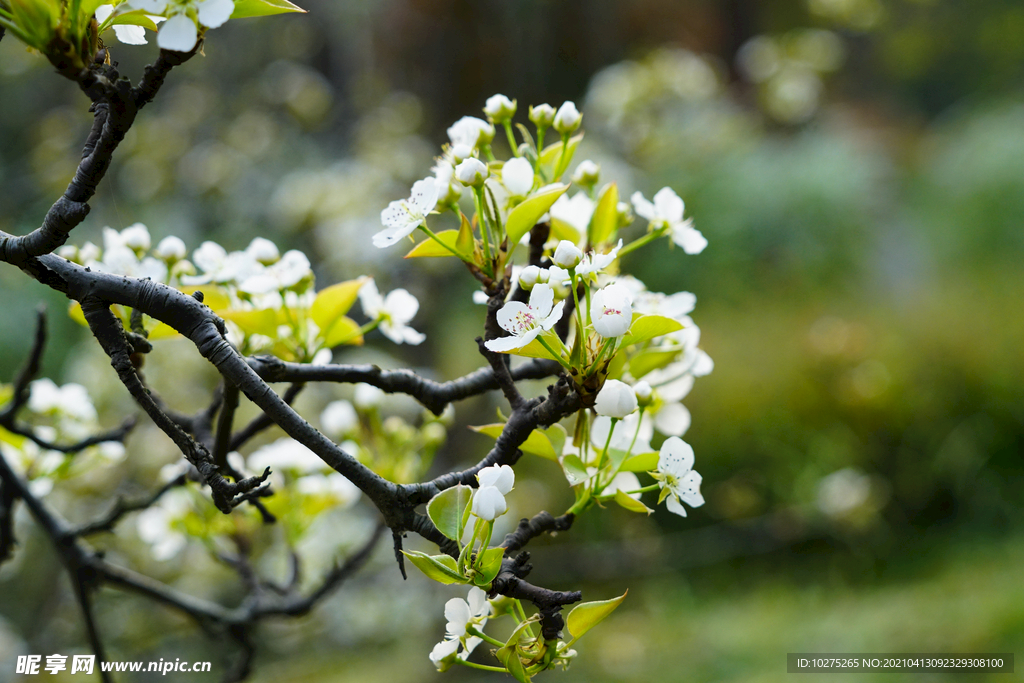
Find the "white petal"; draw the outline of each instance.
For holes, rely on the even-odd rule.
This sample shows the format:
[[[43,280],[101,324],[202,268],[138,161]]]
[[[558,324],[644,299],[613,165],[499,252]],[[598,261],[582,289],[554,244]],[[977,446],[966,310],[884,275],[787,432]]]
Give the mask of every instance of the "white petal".
[[[452,635],[457,636],[462,636],[466,634],[466,626],[472,617],[472,615],[469,604],[463,598],[452,598],[445,604],[444,613],[447,620],[447,632]]]
[[[664,442],[660,450],[658,466],[659,471],[681,478],[692,469],[695,459],[692,447],[678,437],[672,436]]]
[[[158,46],[163,49],[184,52],[190,52],[195,46],[198,38],[196,26],[192,19],[182,13],[171,18],[160,27],[157,39]]]
[[[669,495],[666,499],[666,505],[669,511],[683,517],[687,516],[686,510],[680,501],[673,495]]]
[[[520,302],[512,301],[507,303],[497,312],[496,317],[499,324],[503,329],[517,336],[521,332],[516,323],[518,317],[532,315],[530,307]]]
[[[565,304],[565,300],[556,303],[549,315],[541,321],[541,327],[545,330],[550,330],[562,317]]]
[[[657,220],[657,213],[655,207],[651,202],[644,198],[641,192],[637,191],[632,195],[631,200],[636,214],[650,221]]]
[[[529,307],[538,320],[545,318],[551,311],[554,298],[554,291],[548,284],[542,283],[535,286],[531,293],[529,303]]]
[[[421,215],[425,215],[434,209],[438,200],[439,190],[439,185],[434,177],[429,177],[418,181],[412,185],[409,201],[419,212]]]
[[[641,488],[639,480],[635,473],[631,472],[619,472],[601,493],[603,495],[612,495],[617,491],[621,491],[625,493],[635,500],[640,500],[643,494],[637,492],[629,493]]]
[[[473,617],[481,617],[490,614],[490,605],[487,599],[486,592],[478,587],[474,587],[469,590],[467,600]]]
[[[672,224],[682,221],[684,212],[684,202],[670,187],[663,187],[654,197],[654,206],[658,216]]]
[[[402,323],[408,322],[418,313],[419,303],[415,296],[411,294],[405,289],[396,289],[389,293],[384,300],[383,306],[384,310],[394,321]]]
[[[502,182],[507,190],[514,196],[526,196],[532,188],[534,180],[534,171],[532,166],[528,160],[520,157],[512,159],[505,163],[502,169]]]
[[[203,0],[198,5],[198,17],[201,24],[210,28],[216,28],[224,24],[230,17],[234,10],[234,0]]]
[[[492,466],[484,468],[477,475],[481,487],[487,487],[492,486],[496,488],[504,495],[508,494],[512,489],[514,485],[514,472],[510,466],[506,465],[499,466]]]
[[[101,24],[111,15],[114,9],[114,6],[110,4],[104,4],[97,7],[95,14],[96,20]]]
[[[379,318],[384,308],[384,303],[383,299],[380,295],[374,279],[370,277],[360,289],[358,293],[359,300],[364,313],[368,318],[375,319]]]
[[[516,335],[496,339],[485,342],[485,347],[489,350],[496,353],[502,353],[521,348],[538,336],[534,333],[531,338],[514,336]]]
[[[682,247],[685,253],[692,255],[701,253],[707,246],[708,242],[701,232],[692,227],[692,221],[688,220],[680,225],[673,227],[672,235],[672,239],[678,246]]]
[[[142,26],[122,25],[113,26],[116,37],[121,43],[131,45],[144,45],[148,42],[145,36],[145,30]]]
[[[654,423],[657,430],[666,435],[679,437],[683,436],[688,429],[691,423],[691,415],[688,409],[680,403],[665,403],[657,413],[654,418]]]
[[[702,478],[699,473],[692,471],[682,478],[676,490],[683,502],[695,508],[703,505],[705,501],[700,491],[700,486],[702,482]]]
[[[127,4],[134,8],[141,9],[148,13],[160,15],[165,11],[167,4],[166,0],[130,0]]]
[[[496,487],[490,486],[486,486],[478,489],[473,497],[472,506],[472,512],[479,518],[490,521],[504,513],[507,509],[506,501],[503,495]]]

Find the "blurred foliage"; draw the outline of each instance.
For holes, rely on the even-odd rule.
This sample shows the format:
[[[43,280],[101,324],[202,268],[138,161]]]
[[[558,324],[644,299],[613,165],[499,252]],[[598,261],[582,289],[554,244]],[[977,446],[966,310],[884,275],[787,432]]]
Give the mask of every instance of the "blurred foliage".
[[[564,680],[650,680],[687,675],[694,680],[778,680],[788,651],[999,651],[1024,643],[1018,584],[1024,491],[1023,301],[1024,297],[1024,10],[1016,0],[684,0],[605,0],[586,4],[532,0],[360,0],[346,3],[309,2],[311,14],[263,24],[232,22],[212,35],[202,58],[173,74],[165,92],[139,119],[95,201],[81,241],[141,220],[159,237],[175,233],[193,245],[208,237],[237,250],[259,233],[319,257],[318,278],[327,283],[365,272],[420,295],[428,340],[401,359],[446,378],[473,368],[480,313],[470,302],[471,283],[448,261],[405,268],[369,245],[381,209],[424,173],[445,127],[498,91],[528,103],[578,98],[589,131],[579,158],[590,157],[624,181],[621,194],[675,187],[711,246],[698,258],[661,252],[629,265],[654,291],[692,290],[700,298],[696,321],[717,368],[687,400],[695,422],[690,434],[708,503],[686,520],[656,516],[660,529],[643,531],[617,509],[587,520],[566,537],[537,543],[538,580],[588,580],[588,599],[613,596],[601,580],[630,578],[631,595],[605,632],[613,635]],[[447,592],[425,593],[414,578],[399,588],[386,551],[379,564],[304,623],[264,629],[259,679],[425,680],[434,675],[426,658]],[[89,121],[80,94],[51,74],[45,62],[6,38],[0,45],[0,228],[22,234],[32,227],[67,181]],[[23,560],[3,569],[0,633],[40,651],[83,639],[66,592],[39,593],[57,571],[46,547],[23,526]],[[766,37],[788,60],[807,29],[830,32],[846,59],[837,70],[817,70],[814,109],[799,121],[778,117],[763,86],[737,58],[752,39]],[[130,658],[178,656],[192,647],[191,626],[125,598],[100,601],[127,622],[111,639]],[[10,378],[28,345],[27,323],[38,300],[64,305],[14,273],[0,271],[6,318],[0,329],[0,380]],[[45,369],[99,388],[108,368],[73,326],[61,320]],[[186,353],[171,350],[148,371],[174,406],[211,387],[212,375],[175,387]],[[558,471],[528,460],[523,466],[556,482],[519,491],[524,510],[568,506]],[[220,567],[151,568],[195,590],[231,590]],[[455,430],[436,467],[472,460],[487,440]],[[149,461],[128,457],[129,480],[143,487],[174,454],[160,446]],[[113,46],[113,57],[135,76],[154,49]],[[460,408],[458,424],[490,422],[497,400]],[[96,400],[109,411],[132,411],[116,388]],[[399,364],[369,347],[338,359]],[[103,509],[102,500],[71,499],[68,510]],[[314,410],[336,396],[326,390],[299,406]],[[134,443],[160,441],[144,428]]]

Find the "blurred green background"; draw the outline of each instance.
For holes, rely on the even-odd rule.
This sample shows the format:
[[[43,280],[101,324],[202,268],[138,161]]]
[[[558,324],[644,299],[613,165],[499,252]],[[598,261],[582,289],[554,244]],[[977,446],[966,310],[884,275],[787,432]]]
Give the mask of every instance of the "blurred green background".
[[[240,250],[257,234],[309,253],[322,284],[372,273],[388,289],[404,286],[419,297],[427,343],[415,349],[378,344],[337,357],[426,368],[446,379],[479,366],[473,342],[482,314],[469,302],[474,283],[447,260],[410,265],[370,244],[382,208],[426,173],[450,123],[498,91],[529,104],[575,100],[585,115],[586,139],[577,159],[591,157],[627,193],[673,186],[711,245],[699,256],[649,248],[623,265],[657,291],[695,291],[703,346],[717,365],[686,400],[707,504],[683,520],[663,512],[642,520],[616,508],[587,516],[570,533],[533,544],[538,584],[582,588],[588,600],[631,593],[615,616],[581,642],[574,667],[545,681],[784,681],[787,652],[1012,652],[1024,644],[1024,466],[1024,7],[1016,0],[515,0],[306,0],[309,15],[234,21],[210,33],[204,56],[177,70],[127,138],[74,241],[99,240],[101,227],[146,223],[156,238],[176,233],[193,247],[206,238]],[[438,681],[426,655],[443,632],[442,604],[455,594],[414,575],[403,586],[385,548],[369,571],[302,622],[276,622],[259,630],[255,680]],[[70,177],[90,121],[82,95],[8,36],[0,44],[0,229],[21,234],[33,228]],[[70,651],[84,643],[76,612],[46,544],[24,523],[22,559],[0,569],[0,653]],[[11,268],[1,269],[0,379],[10,379],[28,347],[34,308],[46,301],[57,340],[46,353],[47,375],[95,383],[108,368],[80,329],[62,315],[67,303]],[[181,618],[107,590],[100,604],[115,659],[190,658],[219,660],[222,651]],[[524,462],[517,515],[570,504],[560,473],[546,462]],[[475,461],[488,441],[461,428],[492,420],[496,398],[460,407],[459,424],[434,469]],[[152,574],[229,602],[237,592],[226,569],[152,566]],[[212,377],[178,380],[187,345],[166,351],[163,391],[183,410],[203,405]],[[112,45],[123,72],[136,78],[157,49]],[[128,478],[145,489],[171,452],[150,463],[132,452]],[[131,405],[112,387],[96,392],[112,423]],[[1008,675],[914,674],[914,681],[1010,680]],[[493,677],[459,669],[444,675],[459,682]],[[69,509],[105,509],[99,498]],[[901,680],[891,673],[857,680]]]

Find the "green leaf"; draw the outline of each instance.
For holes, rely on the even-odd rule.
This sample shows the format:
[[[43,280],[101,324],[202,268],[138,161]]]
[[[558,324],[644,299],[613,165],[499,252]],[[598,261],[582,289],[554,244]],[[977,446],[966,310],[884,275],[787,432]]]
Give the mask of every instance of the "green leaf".
[[[287,0],[235,0],[234,10],[230,18],[233,19],[273,15],[292,12],[305,12],[307,11],[293,4]]]
[[[437,239],[444,244],[440,244],[434,238],[429,237],[415,246],[404,258],[434,257],[450,257],[458,254],[467,258],[472,255],[472,249],[467,253],[461,253],[459,243],[461,230],[447,230],[436,233]],[[442,245],[447,245],[449,249]]]
[[[460,484],[445,490],[433,497],[427,504],[427,514],[436,527],[448,538],[459,542],[463,535],[465,512],[471,503],[472,493],[471,487]]]
[[[614,497],[615,502],[623,508],[632,512],[646,514],[650,515],[653,511],[640,501],[633,498],[628,495],[621,490],[617,490]]]
[[[551,218],[551,238],[554,239],[571,241],[574,244],[579,244],[581,235],[574,227],[565,221],[555,218]]]
[[[530,683],[531,679],[527,673],[517,653],[514,645],[511,646],[507,645],[495,651],[495,655],[502,663],[508,672],[514,679],[520,683]]]
[[[566,624],[569,632],[573,635],[573,643],[612,613],[623,601],[628,593],[628,591],[621,596],[610,600],[585,603],[576,606],[568,615]]]
[[[278,321],[277,311],[273,309],[262,309],[260,310],[245,310],[221,311],[220,316],[235,323],[247,334],[258,334],[277,339]]]
[[[351,309],[358,297],[358,292],[370,278],[361,277],[356,279],[335,284],[325,288],[318,292],[310,310],[310,314],[315,323],[320,327],[322,335],[327,336],[333,323]]]
[[[461,583],[462,584],[470,582],[458,572],[457,564],[455,559],[447,555],[429,556],[419,551],[403,551],[403,554],[419,569],[429,578],[446,585]]]
[[[631,456],[625,460],[621,467],[620,471],[639,472],[645,472],[657,469],[660,454],[657,452],[650,452]]]
[[[566,430],[561,424],[555,423],[543,432],[550,442],[553,450],[555,454],[560,454],[564,452],[565,443],[568,437]]]
[[[561,464],[567,478],[572,486],[576,486],[584,482],[592,475],[587,474],[586,467],[580,458],[574,454],[570,454],[564,456],[561,460]]]
[[[158,32],[158,27],[154,21],[142,10],[134,11],[115,15],[109,22],[109,25],[134,25],[143,27],[154,32]]]
[[[506,230],[510,245],[517,245],[524,235],[531,230],[543,214],[547,213],[553,204],[569,187],[565,184],[556,184],[546,188],[530,197],[517,206],[509,213],[506,225]]]
[[[592,245],[600,244],[611,238],[618,226],[618,213],[617,208],[619,197],[616,183],[609,183],[602,191],[596,205],[588,231],[588,242]]]
[[[562,156],[562,144],[561,140],[546,147],[541,153],[539,164],[547,171],[549,171],[548,177],[556,181],[559,180],[562,175],[569,166],[578,147],[583,138],[583,132],[569,139],[565,156]]]
[[[662,368],[667,366],[676,359],[680,352],[678,351],[662,351],[650,350],[638,354],[631,359],[629,363],[630,373],[635,379],[640,379],[648,373],[654,370]]]
[[[488,549],[483,552],[482,560],[477,574],[474,578],[474,583],[479,587],[489,586],[500,571],[501,566],[504,555],[504,548],[498,547]]]
[[[539,340],[535,339],[528,344],[520,348],[502,352],[505,353],[526,357],[547,359],[559,361],[560,357],[548,349]],[[549,331],[542,334],[548,342],[548,347],[557,348],[561,343],[553,331]]]
[[[524,452],[557,461],[557,456],[551,442],[545,433],[535,429],[518,448]],[[469,429],[478,433],[484,434],[496,440],[502,432],[505,426],[504,424],[490,424],[481,426],[470,426]]]
[[[465,256],[471,257],[474,251],[476,245],[472,226],[466,216],[460,212],[461,220],[458,234],[455,245],[456,251]]]
[[[11,432],[0,426],[0,443],[6,443],[20,450],[24,445],[28,438]],[[5,401],[0,401],[0,403],[7,402]]]
[[[329,335],[323,337],[323,347],[329,348],[343,344],[362,345],[364,340],[360,330],[360,326],[352,319],[346,316],[342,316],[331,326]]]
[[[629,331],[623,338],[621,347],[624,347],[645,341],[682,329],[683,325],[676,320],[664,316],[654,315],[643,315],[638,318],[634,319]]]

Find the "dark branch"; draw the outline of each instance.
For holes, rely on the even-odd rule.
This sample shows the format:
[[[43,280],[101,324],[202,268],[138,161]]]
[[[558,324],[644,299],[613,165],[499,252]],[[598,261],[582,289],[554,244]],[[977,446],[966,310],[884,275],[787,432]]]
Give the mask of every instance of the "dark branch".
[[[567,531],[573,524],[575,517],[571,512],[556,518],[546,511],[542,511],[530,519],[522,518],[516,530],[507,534],[501,545],[506,549],[506,555],[511,556],[523,548],[534,538],[546,532]]]
[[[69,530],[70,535],[78,537],[86,536],[102,532],[112,531],[114,526],[126,515],[132,512],[146,509],[152,506],[166,493],[173,488],[183,486],[187,479],[186,474],[181,474],[165,484],[153,494],[143,499],[136,501],[127,502],[121,497],[117,498],[113,507],[108,513],[99,519],[79,526]]]

